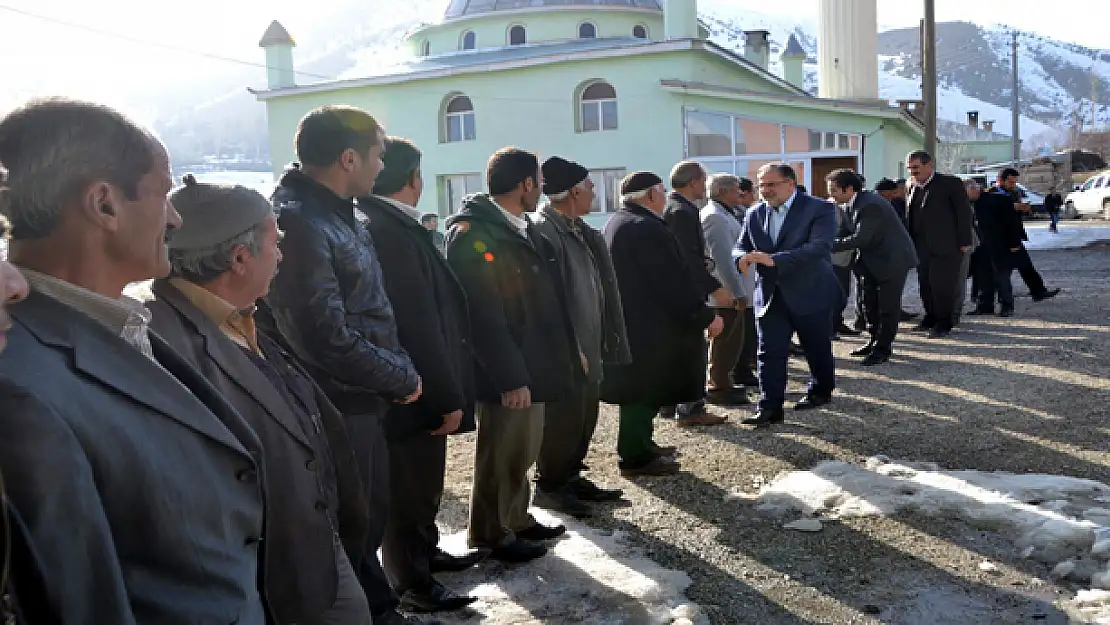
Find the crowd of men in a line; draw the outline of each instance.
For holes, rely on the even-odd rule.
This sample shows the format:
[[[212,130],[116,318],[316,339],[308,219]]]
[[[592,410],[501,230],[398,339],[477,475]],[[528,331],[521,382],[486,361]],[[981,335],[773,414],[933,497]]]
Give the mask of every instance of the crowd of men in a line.
[[[955,322],[956,277],[972,244],[969,199],[921,153],[911,154],[907,217],[846,169],[829,174],[828,189],[840,209],[805,193],[787,164],[765,165],[755,183],[683,161],[671,171],[671,193],[656,174],[638,171],[621,181],[622,206],[599,232],[583,222],[596,193],[585,166],[508,147],[488,159],[485,192],[467,197],[438,241],[416,208],[423,191],[420,150],[406,139],[389,137],[369,113],[353,107],[322,106],[301,119],[293,140],[299,162],[283,174],[271,199],[240,186],[205,184],[188,175],[175,189],[165,148],[151,133],[110,108],[63,98],[30,103],[0,119],[0,213],[11,222],[10,262],[1,264],[0,455],[6,531],[3,610],[15,623],[113,623],[370,624],[419,622],[404,613],[455,610],[475,601],[440,584],[435,573],[468,569],[486,557],[514,564],[540,558],[567,528],[541,524],[528,512],[531,504],[585,518],[597,504],[622,499],[621,490],[602,488],[582,475],[601,400],[619,406],[618,462],[623,477],[675,474],[678,450],[654,443],[653,420],[661,413],[689,426],[721,424],[704,406],[747,404],[747,387],[759,387],[758,414],[743,422],[761,427],[782,421],[792,336],[797,335],[812,374],[799,410],[827,404],[835,387],[832,347],[850,284],[833,270],[833,252],[851,252],[849,266],[861,279],[869,365],[890,358],[907,271],[917,265],[927,312],[921,326],[942,337]],[[447,435],[477,431],[466,555],[443,552],[435,522],[444,490]],[[1004,218],[986,210],[1013,210],[1002,194],[973,195],[987,250]],[[977,280],[980,303],[1004,292],[1002,255],[989,253]]]

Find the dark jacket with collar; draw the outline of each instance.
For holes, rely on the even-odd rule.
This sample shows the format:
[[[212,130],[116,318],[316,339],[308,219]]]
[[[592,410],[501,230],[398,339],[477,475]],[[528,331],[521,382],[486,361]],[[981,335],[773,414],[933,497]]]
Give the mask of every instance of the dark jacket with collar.
[[[29,532],[15,508],[11,505],[3,488],[2,475],[0,477],[0,521],[7,530],[6,541],[0,544],[0,563],[8,564],[0,577],[0,622],[18,625],[61,625],[61,620],[52,604],[45,580],[44,569],[38,550],[32,543]]]
[[[1008,257],[1011,250],[1022,246],[1025,235],[1025,230],[1013,199],[1009,194],[997,192],[983,192],[973,206],[983,249],[994,258],[999,259]]]
[[[771,208],[764,202],[750,209],[746,215],[737,254],[759,251],[769,254],[776,264],[772,267],[756,263],[749,267],[757,273],[754,305],[757,317],[764,315],[775,296],[782,296],[787,307],[793,314],[802,315],[832,310],[844,304],[844,295],[831,265],[831,251],[837,232],[835,204],[798,191],[780,227],[777,240],[772,240],[768,232]]]
[[[911,235],[916,245],[919,258],[924,262],[927,256],[961,255],[960,247],[970,247],[973,243],[972,224],[973,216],[963,180],[954,176],[936,173],[925,187],[913,186],[907,200],[907,219]]]
[[[705,241],[701,224],[700,211],[693,203],[677,192],[672,192],[668,199],[664,213],[664,219],[682,248],[689,270],[695,285],[706,297],[721,287],[721,283],[713,274],[714,263],[707,254]]]
[[[913,242],[894,209],[881,195],[868,191],[860,191],[853,202],[850,218],[851,226],[848,233],[837,238],[833,246],[833,252],[858,251],[855,262],[863,267],[866,273],[881,282],[903,276],[911,269],[918,265],[918,259]]]
[[[466,292],[470,304],[474,350],[480,367],[476,373],[479,401],[500,402],[502,393],[528,386],[533,402],[557,401],[567,396],[576,372],[580,370],[571,328],[562,298],[561,276],[551,242],[529,224],[527,237],[511,226],[487,194],[467,197],[460,212],[447,220],[447,258]]]
[[[560,215],[552,206],[548,205],[535,214],[534,227],[551,242],[563,278],[564,298],[572,312],[575,308],[571,299],[575,291],[574,282],[593,279],[572,273],[570,254],[586,255],[596,268],[600,291],[595,294],[601,301],[601,327],[585,329],[579,327],[589,322],[580,315],[571,314],[570,318],[577,336],[589,335],[600,336],[600,344],[593,345],[580,344],[589,366],[589,379],[595,383],[601,380],[603,363],[621,364],[630,362],[631,358],[619,289],[609,251],[601,234],[581,219],[576,220],[579,234],[573,233],[564,216]],[[590,285],[583,285],[586,291],[590,290]]]
[[[278,623],[313,622],[336,601],[338,579],[333,536],[339,531],[350,554],[358,555],[367,530],[369,512],[341,415],[314,384],[317,413],[311,416],[321,435],[310,434],[279,390],[261,370],[221,329],[168,280],[154,281],[153,299],[146,303],[152,314],[151,327],[218,390],[255,431],[264,449],[262,460],[267,502],[263,581],[268,602]],[[281,354],[284,362],[269,359],[273,365],[290,367],[311,384],[311,378],[271,341],[268,352]],[[260,334],[260,343],[270,339]]]
[[[600,397],[608,403],[660,406],[694,401],[704,396],[705,366],[682,366],[704,361],[706,356],[704,332],[716,315],[708,306],[705,294],[691,280],[686,258],[678,241],[662,219],[648,209],[636,204],[626,203],[604,226],[603,235],[611,256],[620,292],[632,359],[630,363],[605,365]]]
[[[418,375],[398,336],[393,309],[384,288],[381,269],[372,238],[364,226],[355,219],[353,201],[341,198],[294,167],[284,174],[272,198],[279,215],[279,225],[285,234],[281,247],[283,260],[266,300],[279,330],[294,352],[343,414],[385,414],[390,402],[409,396],[417,387]]]
[[[15,320],[0,365],[0,465],[9,497],[21,516],[38,551],[54,605],[66,625],[97,625],[231,623],[262,625],[266,615],[258,587],[259,547],[263,529],[263,491],[256,460],[261,444],[245,421],[208,382],[154,333],[149,336],[157,364],[88,316],[34,291],[10,311]]]
[[[435,234],[395,206],[376,196],[359,199],[358,207],[364,215],[378,251],[386,291],[395,311],[399,337],[422,379],[422,393],[416,403],[392,406],[385,426],[390,438],[400,439],[437,429],[442,425],[443,416],[456,410],[464,411],[459,433],[474,431],[475,398],[471,325],[466,293],[435,242]]]

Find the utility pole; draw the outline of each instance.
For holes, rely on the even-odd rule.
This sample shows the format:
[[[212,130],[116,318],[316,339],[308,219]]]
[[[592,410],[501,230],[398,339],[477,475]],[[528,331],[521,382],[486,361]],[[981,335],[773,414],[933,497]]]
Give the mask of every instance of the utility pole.
[[[1015,30],[1012,34],[1012,88],[1012,156],[1015,165],[1020,159],[1021,155],[1019,94],[1018,55],[1018,35]]]
[[[923,99],[925,103],[925,150],[935,158],[937,154],[937,78],[936,43],[935,0],[925,0],[925,16],[923,22],[922,52],[923,62]]]

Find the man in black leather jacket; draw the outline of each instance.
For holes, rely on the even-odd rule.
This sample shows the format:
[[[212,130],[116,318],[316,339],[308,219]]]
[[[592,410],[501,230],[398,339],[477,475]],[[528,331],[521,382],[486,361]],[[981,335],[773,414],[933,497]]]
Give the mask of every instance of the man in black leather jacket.
[[[411,403],[421,395],[421,381],[410,358],[400,344],[391,304],[384,289],[381,270],[370,234],[355,217],[353,198],[368,195],[382,167],[383,131],[370,114],[354,107],[324,106],[309,112],[299,123],[295,139],[296,153],[301,164],[286,171],[272,197],[285,237],[282,246],[283,262],[267,299],[277,326],[294,352],[344,416],[369,499],[371,515],[369,536],[364,551],[353,559],[361,561],[357,570],[376,625],[408,622],[397,610],[398,601],[385,576],[377,556],[387,519],[389,478],[388,452],[382,421],[391,403]]]

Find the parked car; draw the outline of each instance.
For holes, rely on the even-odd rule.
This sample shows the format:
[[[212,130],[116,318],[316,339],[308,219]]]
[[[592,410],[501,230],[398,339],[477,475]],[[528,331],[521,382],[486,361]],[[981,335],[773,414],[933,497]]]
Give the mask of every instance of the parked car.
[[[1065,216],[1100,216],[1110,220],[1110,172],[1103,172],[1092,177],[1065,198],[1064,212]]]

